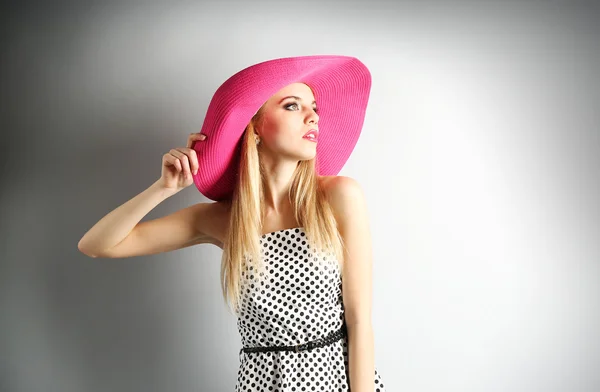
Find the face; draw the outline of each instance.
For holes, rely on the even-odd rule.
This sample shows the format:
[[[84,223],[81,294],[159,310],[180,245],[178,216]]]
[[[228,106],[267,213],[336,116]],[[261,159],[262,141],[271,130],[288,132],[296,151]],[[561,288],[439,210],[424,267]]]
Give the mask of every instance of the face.
[[[264,121],[256,131],[260,137],[259,150],[263,157],[296,161],[313,159],[316,154],[318,135],[312,140],[304,137],[310,130],[318,130],[318,122],[317,105],[312,91],[305,83],[295,83],[285,87],[272,96],[265,104]]]

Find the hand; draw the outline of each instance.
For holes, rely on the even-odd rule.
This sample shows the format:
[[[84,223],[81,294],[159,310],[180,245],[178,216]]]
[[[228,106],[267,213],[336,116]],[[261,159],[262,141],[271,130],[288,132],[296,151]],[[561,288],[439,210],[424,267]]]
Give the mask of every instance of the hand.
[[[162,188],[171,190],[177,192],[185,188],[193,183],[192,173],[196,174],[199,169],[197,154],[195,150],[191,148],[196,141],[202,141],[206,140],[206,135],[199,133],[191,133],[188,138],[186,147],[180,147],[172,149],[167,153],[163,155],[162,163],[161,178],[157,181]]]

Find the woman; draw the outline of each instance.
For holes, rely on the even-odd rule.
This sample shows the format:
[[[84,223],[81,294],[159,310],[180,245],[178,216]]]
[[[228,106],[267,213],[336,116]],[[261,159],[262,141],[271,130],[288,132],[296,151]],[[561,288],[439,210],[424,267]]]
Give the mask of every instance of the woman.
[[[361,188],[354,179],[336,175],[350,156],[361,132],[371,85],[370,72],[357,58],[343,56],[304,56],[271,60],[253,65],[233,75],[217,89],[208,108],[201,132],[189,135],[186,147],[176,148],[163,156],[161,177],[148,189],[108,214],[86,233],[79,243],[79,250],[92,257],[129,257],[170,251],[202,243],[212,243],[222,248],[221,275],[223,295],[236,313],[242,344],[236,391],[385,391],[381,378],[375,369],[371,317],[371,246],[366,205]],[[139,222],[158,203],[192,184],[213,203],[200,203],[155,220]]]

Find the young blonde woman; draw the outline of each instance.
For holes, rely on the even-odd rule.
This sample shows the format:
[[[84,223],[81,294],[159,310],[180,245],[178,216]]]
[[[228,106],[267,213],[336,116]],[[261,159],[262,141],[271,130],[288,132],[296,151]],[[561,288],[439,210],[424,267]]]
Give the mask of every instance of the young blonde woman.
[[[105,216],[85,234],[79,243],[79,250],[92,257],[119,258],[167,252],[203,243],[212,243],[222,249],[221,278],[224,299],[236,316],[242,344],[236,391],[328,391],[377,392],[385,390],[374,362],[373,331],[371,322],[372,274],[371,243],[365,199],[359,184],[351,178],[337,175],[351,154],[361,132],[371,86],[371,76],[365,65],[354,57],[322,55],[274,59],[247,67],[226,80],[216,91],[209,105],[201,132],[189,135],[186,147],[174,148],[163,156],[161,177],[146,190]],[[199,203],[158,219],[140,222],[157,204],[192,184],[213,203]]]

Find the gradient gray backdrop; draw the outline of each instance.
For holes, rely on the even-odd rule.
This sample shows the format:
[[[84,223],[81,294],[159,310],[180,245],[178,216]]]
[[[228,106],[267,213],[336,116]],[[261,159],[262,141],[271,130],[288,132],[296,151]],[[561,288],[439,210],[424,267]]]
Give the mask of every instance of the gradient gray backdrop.
[[[223,305],[219,283],[220,249],[208,244],[165,254],[127,259],[92,259],[77,251],[78,241],[89,228],[106,214],[142,191],[159,178],[162,154],[185,143],[189,133],[199,131],[212,93],[228,76],[254,63],[278,57],[315,54],[344,54],[359,57],[372,71],[373,87],[363,133],[353,154],[340,174],[356,178],[364,187],[370,211],[373,240],[375,361],[389,392],[594,392],[600,390],[600,175],[600,41],[599,8],[575,2],[346,2],[306,1],[121,3],[117,2],[39,3],[20,1],[18,6],[2,6],[2,156],[0,302],[0,390],[10,392],[233,391],[239,363],[240,340],[234,318]],[[145,219],[153,219],[206,199],[192,186],[157,206]]]

